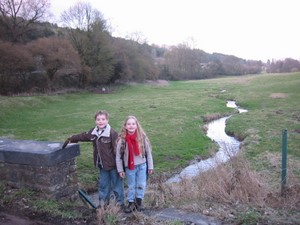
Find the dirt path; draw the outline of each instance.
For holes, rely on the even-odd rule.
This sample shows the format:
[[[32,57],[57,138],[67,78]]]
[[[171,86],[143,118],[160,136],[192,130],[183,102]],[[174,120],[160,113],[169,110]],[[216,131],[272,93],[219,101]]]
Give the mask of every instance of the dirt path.
[[[29,216],[27,216],[21,212],[19,212],[14,209],[15,210],[9,211],[0,211],[0,225],[85,225],[90,223],[84,219],[72,220],[68,219],[64,219],[57,217],[52,217],[46,214],[42,215],[43,214],[35,214],[33,213]]]
[[[2,212],[0,212],[0,224],[3,225],[51,225],[49,224],[44,222],[38,221],[32,221],[30,218],[22,216],[22,217],[6,213]]]
[[[145,213],[148,216],[158,220],[173,221],[180,221],[186,223],[184,224],[205,225],[221,225],[221,222],[212,218],[202,215],[194,213],[187,213],[181,210],[169,208],[166,209],[153,211],[151,210],[146,210]],[[3,212],[0,212],[0,224],[3,225],[53,225],[53,221],[48,223],[38,220],[33,220],[27,217],[23,216],[18,216],[11,214]],[[79,224],[77,225],[86,224],[86,223],[79,222],[75,222],[74,224]],[[128,214],[123,214],[126,216],[131,216]]]

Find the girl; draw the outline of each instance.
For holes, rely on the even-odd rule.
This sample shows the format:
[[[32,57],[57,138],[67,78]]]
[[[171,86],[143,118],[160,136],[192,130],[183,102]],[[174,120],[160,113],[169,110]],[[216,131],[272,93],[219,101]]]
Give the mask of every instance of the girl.
[[[132,116],[128,116],[125,120],[122,128],[117,140],[116,155],[116,163],[118,172],[120,177],[124,178],[126,173],[128,188],[128,206],[123,210],[127,213],[129,213],[136,209],[139,211],[143,211],[142,200],[143,200],[146,188],[147,174],[153,174],[153,161],[150,142],[138,121],[136,117]]]

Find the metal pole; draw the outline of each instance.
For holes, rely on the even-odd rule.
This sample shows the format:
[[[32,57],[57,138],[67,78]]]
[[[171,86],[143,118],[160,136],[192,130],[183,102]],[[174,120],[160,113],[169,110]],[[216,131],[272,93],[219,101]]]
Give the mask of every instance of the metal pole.
[[[281,187],[281,192],[283,195],[285,190],[287,177],[287,130],[285,129],[283,129],[282,134],[282,170]]]
[[[78,191],[80,195],[92,208],[96,209],[96,206],[94,204],[83,191],[79,189]]]

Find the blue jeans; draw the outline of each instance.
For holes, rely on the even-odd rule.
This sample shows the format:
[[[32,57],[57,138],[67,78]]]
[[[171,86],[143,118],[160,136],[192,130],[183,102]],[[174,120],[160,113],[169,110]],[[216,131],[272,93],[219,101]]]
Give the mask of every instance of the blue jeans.
[[[136,165],[134,170],[128,170],[130,169],[126,168],[126,173],[128,188],[128,197],[127,195],[128,202],[134,202],[135,200],[135,198],[139,198],[143,199],[144,197],[145,192],[146,188],[147,168],[146,163],[142,163],[144,164]]]
[[[124,187],[123,180],[119,175],[116,169],[110,170],[109,171],[102,169],[100,169],[99,178],[99,202],[103,201],[107,203],[109,202],[112,189],[115,197],[116,202],[119,204],[124,204]]]

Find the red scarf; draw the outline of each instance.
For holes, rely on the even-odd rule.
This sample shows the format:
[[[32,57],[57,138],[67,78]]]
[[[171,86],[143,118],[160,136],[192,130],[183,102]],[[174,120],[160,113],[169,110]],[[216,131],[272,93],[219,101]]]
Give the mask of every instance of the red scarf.
[[[140,153],[140,151],[137,139],[137,132],[131,135],[126,132],[126,140],[128,147],[128,167],[130,170],[134,170],[134,155],[139,155]]]

